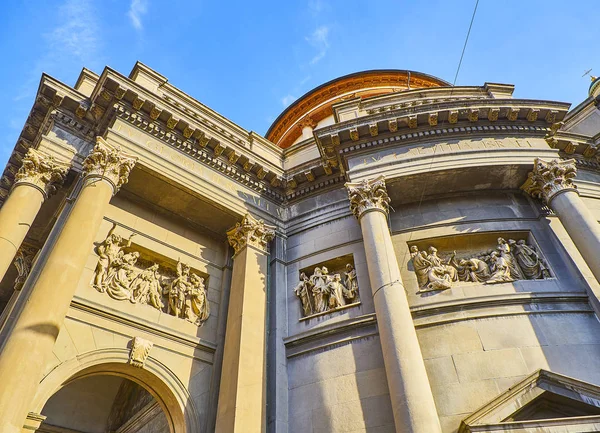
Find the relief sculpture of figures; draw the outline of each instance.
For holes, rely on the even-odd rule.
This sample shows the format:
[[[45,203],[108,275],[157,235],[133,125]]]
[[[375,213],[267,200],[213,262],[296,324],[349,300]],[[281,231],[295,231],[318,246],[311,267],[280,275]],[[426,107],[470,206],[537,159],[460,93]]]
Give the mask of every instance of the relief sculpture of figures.
[[[421,251],[414,245],[410,247],[411,258],[419,287],[419,292],[446,290],[451,288],[456,282],[466,282],[490,284],[527,280],[550,278],[550,273],[543,259],[533,246],[528,245],[524,240],[505,239],[499,236],[495,249],[472,256],[458,258],[455,250],[446,261],[438,256],[436,247],[430,246],[427,251]]]
[[[178,260],[175,277],[172,271],[162,270],[158,263],[154,263],[141,259],[139,251],[131,251],[133,234],[126,242],[121,236],[114,233],[116,227],[116,223],[108,233],[106,239],[98,245],[95,250],[98,256],[98,261],[91,285],[101,293],[106,293],[112,298],[119,301],[129,300],[131,303],[147,305],[165,313],[185,320],[198,326],[202,325],[210,316],[209,303],[207,297],[207,290],[204,278],[190,271],[190,266]]]
[[[325,266],[315,268],[312,275],[309,278],[304,271],[300,275],[300,279],[293,291],[300,301],[304,318],[305,317],[334,310],[338,308],[357,303],[359,301],[358,292],[358,284],[356,276],[356,272],[352,264],[347,264],[345,268],[346,270],[344,280],[339,272],[331,275]]]
[[[124,253],[122,249],[125,247],[130,247],[132,238],[135,234],[131,235],[127,242],[124,242],[121,236],[114,233],[116,227],[116,223],[114,223],[106,238],[101,244],[96,247],[96,252],[99,257],[95,272],[95,276],[93,285],[99,292],[106,292],[106,281],[109,271],[115,262],[121,259]]]

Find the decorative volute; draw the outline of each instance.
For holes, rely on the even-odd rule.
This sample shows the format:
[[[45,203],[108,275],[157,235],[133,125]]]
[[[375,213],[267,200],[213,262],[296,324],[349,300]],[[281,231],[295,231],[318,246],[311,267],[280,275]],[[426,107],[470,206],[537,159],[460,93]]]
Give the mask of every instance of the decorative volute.
[[[129,174],[137,161],[137,157],[127,154],[118,147],[109,144],[101,137],[97,137],[95,146],[83,163],[84,173],[86,178],[98,178],[105,179],[113,185],[114,193],[118,191],[121,186],[127,183]]]
[[[346,183],[346,187],[348,191],[350,202],[350,209],[358,220],[366,211],[377,210],[387,214],[389,213],[389,205],[391,200],[388,195],[384,176],[380,176],[372,179],[366,179],[361,182],[353,183]]]
[[[567,160],[559,160],[545,161],[536,157],[533,171],[529,173],[528,178],[521,188],[533,197],[543,199],[548,205],[557,194],[568,191],[572,191],[577,192],[576,186],[573,181],[577,173],[577,168],[573,159]]]
[[[265,224],[263,220],[257,220],[251,214],[246,214],[240,223],[236,223],[235,227],[227,231],[227,234],[230,245],[234,248],[235,255],[249,245],[266,252],[268,242],[274,238],[275,233],[274,228],[276,227]]]
[[[65,163],[57,161],[54,157],[46,155],[40,151],[30,148],[23,159],[22,164],[15,177],[15,186],[22,184],[28,184],[40,190],[46,198],[56,191],[56,186],[62,184],[70,166]]]

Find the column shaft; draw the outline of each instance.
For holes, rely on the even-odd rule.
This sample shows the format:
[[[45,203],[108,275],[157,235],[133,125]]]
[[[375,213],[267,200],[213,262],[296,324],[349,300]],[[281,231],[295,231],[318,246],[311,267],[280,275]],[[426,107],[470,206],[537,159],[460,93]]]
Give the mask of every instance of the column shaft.
[[[434,401],[408,303],[400,277],[400,272],[387,223],[386,214],[376,210],[364,213],[360,220],[364,243],[370,282],[373,293],[376,316],[395,423],[397,432],[416,433],[435,433],[441,430]]]
[[[568,190],[555,196],[551,201],[551,207],[555,212],[592,272],[598,281],[600,281],[600,224],[588,209],[586,205],[575,191]]]
[[[266,254],[251,247],[246,247],[235,256],[232,277],[223,362],[217,416],[216,433],[265,432],[266,377],[265,364],[266,312],[266,290],[267,258]]]
[[[225,433],[266,432],[266,407],[266,303],[268,256],[266,252],[267,242],[273,238],[274,230],[260,221],[247,214],[241,222],[227,232],[230,243],[235,249],[226,331],[221,379],[215,433]]]
[[[112,195],[125,182],[136,160],[121,153],[120,149],[114,148],[98,136],[96,146],[84,161],[85,175],[82,188],[72,209],[30,292],[0,355],[0,432],[5,433],[20,433],[57,338],[75,292],[94,241]]]
[[[20,432],[41,378],[49,355],[50,355],[82,273],[95,237],[113,192],[113,187],[106,181],[96,179],[84,186],[70,215],[32,290],[29,298],[14,327],[0,356],[0,382],[2,386],[0,393],[0,431],[8,433]]]
[[[0,210],[0,280],[2,279],[13,262],[16,253],[26,236],[45,198],[43,192],[29,184],[17,184],[8,197]]]

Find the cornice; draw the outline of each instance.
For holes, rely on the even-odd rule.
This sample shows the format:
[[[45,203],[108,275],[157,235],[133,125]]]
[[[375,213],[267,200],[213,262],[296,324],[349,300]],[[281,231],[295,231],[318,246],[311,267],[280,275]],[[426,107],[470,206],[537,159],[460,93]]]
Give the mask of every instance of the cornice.
[[[285,198],[282,188],[272,186],[271,182],[260,180],[258,172],[250,174],[250,170],[246,170],[233,163],[226,157],[215,156],[214,148],[211,150],[207,143],[202,147],[202,141],[211,139],[206,137],[201,137],[201,140],[190,138],[188,139],[166,128],[159,122],[154,121],[144,113],[134,111],[123,105],[115,104],[116,116],[137,128],[155,137],[161,141],[216,170],[242,184],[281,203]]]
[[[569,104],[545,101],[501,99],[473,100],[456,100],[414,107],[396,108],[339,123],[316,130],[314,134],[323,159],[335,167],[339,166],[343,171],[347,168],[341,155],[345,153],[360,153],[370,147],[385,145],[390,142],[405,142],[418,141],[425,137],[448,135],[469,135],[475,133],[485,134],[501,132],[515,132],[538,135],[548,133],[551,125],[563,118]]]

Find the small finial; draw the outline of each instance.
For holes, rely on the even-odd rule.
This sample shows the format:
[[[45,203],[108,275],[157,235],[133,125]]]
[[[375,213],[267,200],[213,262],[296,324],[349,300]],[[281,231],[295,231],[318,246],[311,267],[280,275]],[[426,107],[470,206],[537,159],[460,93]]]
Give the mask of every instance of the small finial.
[[[593,82],[597,80],[597,77],[592,75],[590,75],[591,81]]]

